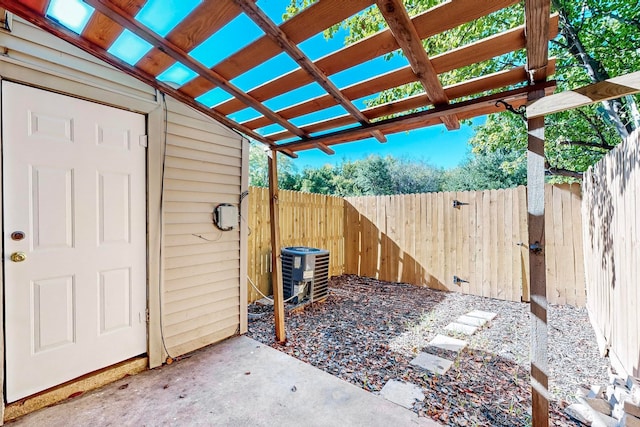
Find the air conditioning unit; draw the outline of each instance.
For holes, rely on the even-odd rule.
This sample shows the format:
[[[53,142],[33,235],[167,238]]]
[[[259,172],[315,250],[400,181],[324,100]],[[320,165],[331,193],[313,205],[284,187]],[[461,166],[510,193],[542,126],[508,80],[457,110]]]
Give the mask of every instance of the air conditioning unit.
[[[283,287],[284,299],[292,301],[294,303],[301,303],[306,300],[310,302],[318,301],[324,299],[328,296],[329,256],[329,251],[321,249],[306,247],[288,247],[281,250],[282,267]]]

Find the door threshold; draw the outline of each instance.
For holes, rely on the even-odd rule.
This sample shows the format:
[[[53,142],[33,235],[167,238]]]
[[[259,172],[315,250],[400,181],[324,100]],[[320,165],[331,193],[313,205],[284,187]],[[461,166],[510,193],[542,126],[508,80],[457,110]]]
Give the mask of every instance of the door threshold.
[[[85,375],[52,388],[24,398],[12,403],[6,405],[4,412],[4,422],[10,421],[35,411],[81,395],[87,392],[104,386],[127,376],[134,375],[144,371],[148,369],[148,356],[144,356],[136,357]]]

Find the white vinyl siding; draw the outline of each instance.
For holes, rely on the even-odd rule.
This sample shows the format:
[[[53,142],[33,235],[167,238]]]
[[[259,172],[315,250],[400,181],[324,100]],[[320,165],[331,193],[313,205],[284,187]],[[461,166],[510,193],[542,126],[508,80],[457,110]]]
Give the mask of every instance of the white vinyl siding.
[[[164,279],[163,320],[165,339],[170,355],[183,354],[234,334],[238,330],[240,313],[240,230],[220,231],[212,224],[212,212],[219,203],[238,204],[241,190],[242,148],[236,136],[221,131],[219,125],[173,102],[169,102],[164,188]]]
[[[212,211],[217,204],[228,203],[239,206],[240,194],[246,187],[248,160],[243,158],[243,147],[246,143],[241,136],[202,114],[167,97],[166,156],[162,157],[165,147],[164,102],[153,88],[123,73],[61,40],[38,29],[18,18],[14,18],[12,33],[0,32],[0,77],[6,79],[145,114],[147,118],[149,139],[148,160],[148,219],[149,281],[148,296],[151,322],[149,326],[149,355],[152,368],[164,361],[160,330],[162,324],[165,343],[171,356],[177,356],[221,340],[246,329],[246,306],[241,306],[241,293],[246,293],[245,287],[246,266],[241,263],[241,253],[246,254],[246,242],[240,240],[246,231],[244,224],[228,232],[219,232],[212,223]],[[162,226],[159,219],[160,186],[164,188]],[[164,183],[159,182],[164,161]],[[193,235],[200,235],[208,241]]]

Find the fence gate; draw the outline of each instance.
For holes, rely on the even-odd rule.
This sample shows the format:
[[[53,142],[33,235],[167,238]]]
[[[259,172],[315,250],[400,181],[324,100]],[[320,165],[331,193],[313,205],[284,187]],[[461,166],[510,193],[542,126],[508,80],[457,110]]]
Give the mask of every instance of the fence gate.
[[[529,301],[529,263],[527,246],[528,238],[526,198],[526,188],[522,186],[514,189],[491,190],[479,192],[455,192],[408,195],[347,198],[345,219],[345,272],[391,281],[399,281],[439,289],[515,301]],[[576,185],[548,186],[546,190],[547,205],[545,218],[547,233],[546,249],[548,276],[547,283],[549,302],[584,305],[584,276],[582,264],[582,243],[580,229],[580,188]]]

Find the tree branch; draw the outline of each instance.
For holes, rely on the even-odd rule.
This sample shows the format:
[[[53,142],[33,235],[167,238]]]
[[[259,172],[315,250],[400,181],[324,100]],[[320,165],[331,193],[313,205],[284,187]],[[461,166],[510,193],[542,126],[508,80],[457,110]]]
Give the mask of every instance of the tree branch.
[[[583,173],[571,170],[560,168],[551,167],[548,161],[545,161],[545,168],[547,173],[551,175],[563,176],[568,177],[574,178],[580,180],[583,178]]]
[[[572,141],[567,140],[563,141],[560,141],[559,144],[566,145],[570,145],[590,147],[597,148],[605,150],[610,150],[614,148],[615,148],[615,146],[603,143],[603,144],[587,141]]]
[[[598,136],[601,142],[599,145],[605,146],[608,145],[605,137],[599,124],[603,121],[597,121],[592,117],[589,116],[586,112],[581,109],[577,109],[577,114],[582,115],[587,122],[594,130]]]
[[[569,47],[568,44],[562,43],[554,39],[549,41],[551,42],[550,43],[562,48],[567,49],[568,51]]]

